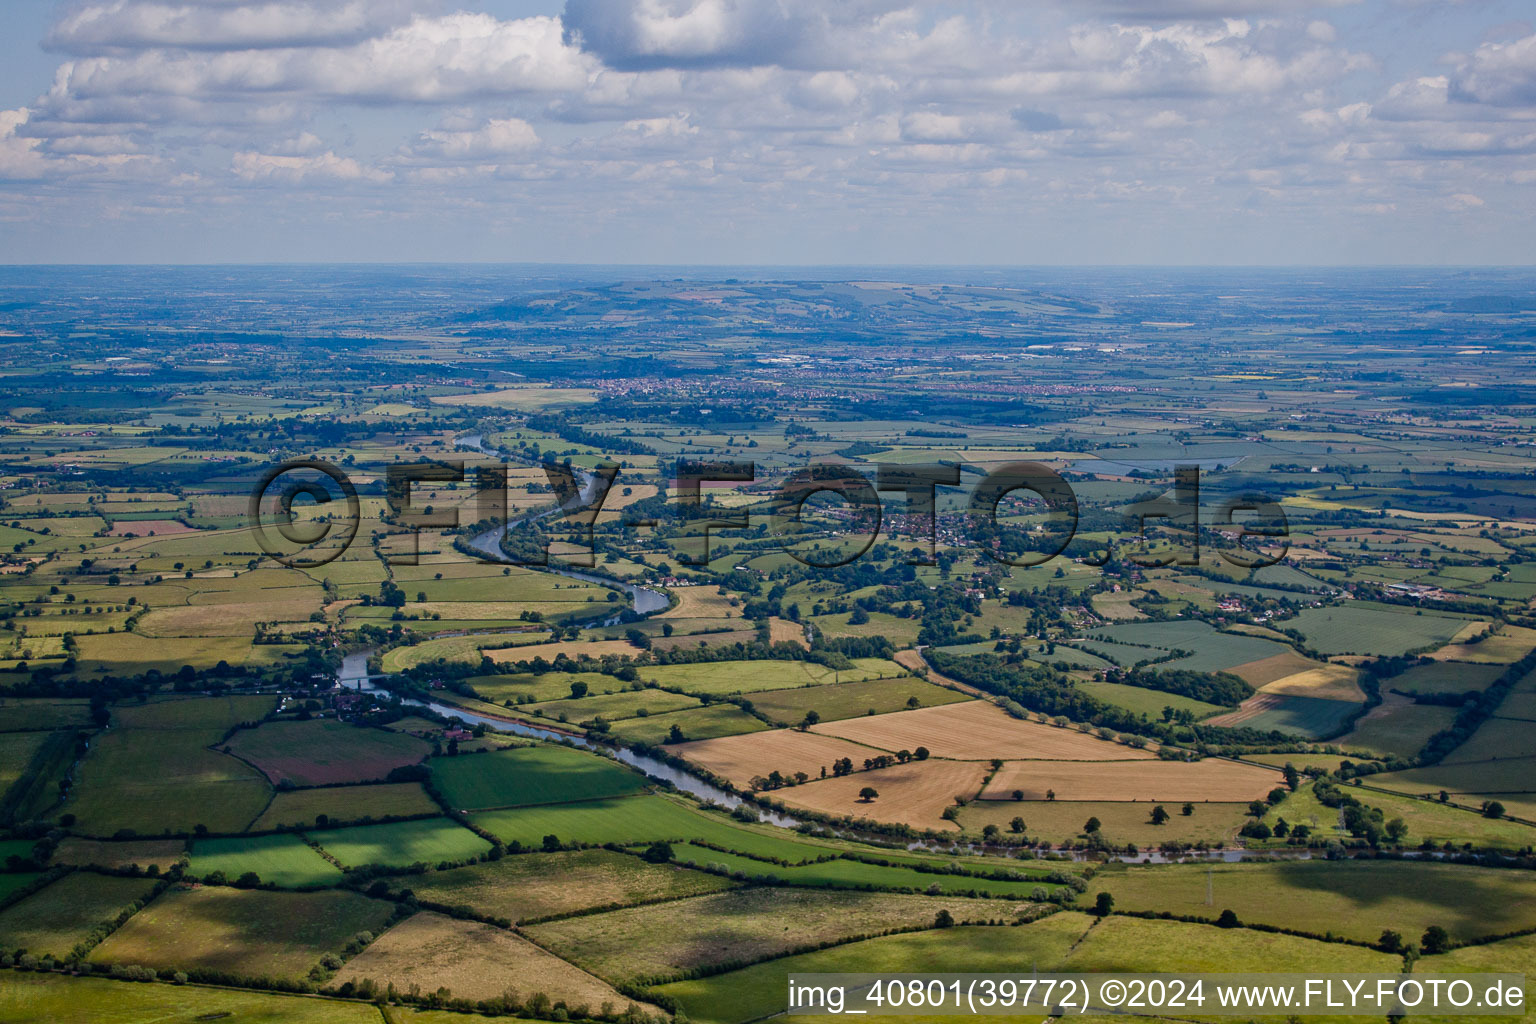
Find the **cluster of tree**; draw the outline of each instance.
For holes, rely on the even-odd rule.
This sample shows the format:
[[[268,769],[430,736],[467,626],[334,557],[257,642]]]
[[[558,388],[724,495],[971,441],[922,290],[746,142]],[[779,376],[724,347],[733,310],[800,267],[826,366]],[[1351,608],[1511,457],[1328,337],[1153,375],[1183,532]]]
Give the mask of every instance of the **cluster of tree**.
[[[1109,681],[1161,691],[1221,706],[1236,706],[1254,694],[1254,688],[1239,677],[1227,672],[1206,673],[1180,669],[1148,671],[1133,669],[1128,671],[1112,670],[1105,676]]]
[[[1484,722],[1493,715],[1508,694],[1521,679],[1536,668],[1536,650],[1511,665],[1485,689],[1462,706],[1451,726],[1432,736],[1421,751],[1418,759],[1421,764],[1435,764],[1471,737]]]

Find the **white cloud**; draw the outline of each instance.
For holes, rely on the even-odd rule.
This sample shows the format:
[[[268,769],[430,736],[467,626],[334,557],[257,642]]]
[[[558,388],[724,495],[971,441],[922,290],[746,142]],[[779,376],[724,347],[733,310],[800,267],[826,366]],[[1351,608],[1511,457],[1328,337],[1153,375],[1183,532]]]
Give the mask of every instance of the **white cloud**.
[[[337,156],[334,152],[328,152],[312,156],[292,156],[250,152],[238,152],[234,155],[231,168],[234,174],[247,182],[269,184],[300,184],[320,182],[363,182],[380,183],[387,182],[392,176],[389,172],[365,167],[354,158]]]
[[[538,132],[527,122],[517,118],[490,119],[474,128],[437,129],[424,132],[411,147],[411,155],[452,162],[490,160],[511,155],[524,155],[539,144]]]
[[[230,50],[271,47],[330,46],[359,41],[403,20],[410,8],[408,0],[274,0],[252,3],[230,2],[226,0],[184,0],[170,3],[153,0],[112,0],[106,3],[90,3],[64,15],[49,35],[44,45],[67,52],[85,55],[164,47],[198,50]]]

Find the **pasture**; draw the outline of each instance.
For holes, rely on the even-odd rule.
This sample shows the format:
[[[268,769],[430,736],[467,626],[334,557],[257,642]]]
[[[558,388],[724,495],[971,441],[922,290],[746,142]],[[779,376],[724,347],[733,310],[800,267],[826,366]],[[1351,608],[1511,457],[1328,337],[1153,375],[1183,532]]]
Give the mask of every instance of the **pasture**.
[[[539,848],[545,835],[554,835],[564,842],[633,844],[700,839],[754,856],[783,858],[794,862],[824,853],[826,847],[790,839],[783,830],[765,826],[743,826],[724,815],[696,809],[693,805],[656,794],[484,812],[473,816],[473,822],[510,844],[514,839],[527,847]]]
[[[1223,909],[1232,909],[1241,921],[1294,929],[1321,935],[1330,933],[1362,942],[1374,942],[1386,928],[1414,939],[1431,925],[1444,926],[1456,942],[1472,941],[1485,936],[1536,928],[1536,907],[1525,897],[1527,886],[1523,875],[1503,869],[1404,861],[1299,861],[1262,864],[1115,866],[1099,872],[1091,886],[1113,893],[1119,911],[1163,911],[1215,919]],[[1208,884],[1214,901],[1206,904]]]
[[[605,907],[615,907],[705,894],[733,887],[732,881],[671,865],[653,865],[636,856],[599,849],[552,853],[532,853],[505,857],[492,862],[402,879],[395,884],[412,890],[421,901],[447,906],[472,908],[479,914],[500,917],[516,922]]]
[[[328,827],[335,824],[363,822],[395,816],[403,817],[438,814],[441,808],[426,794],[420,783],[388,783],[376,785],[343,786],[277,792],[267,808],[251,827],[258,831],[289,825]]]
[[[1310,739],[1335,735],[1348,724],[1350,717],[1358,713],[1362,705],[1354,702],[1264,692],[1247,699],[1237,710],[1208,719],[1206,725],[1282,732]]]
[[[490,850],[490,844],[474,833],[442,817],[310,832],[308,836],[345,867],[357,867],[374,864],[395,867],[406,867],[419,863],[431,865],[446,861],[456,861],[478,856]]]
[[[297,786],[320,786],[381,780],[394,768],[420,762],[432,751],[429,745],[418,738],[381,729],[354,726],[331,718],[306,721],[270,721],[254,729],[239,729],[221,749],[255,766],[274,784],[287,782]]]
[[[1347,750],[1407,758],[1415,757],[1432,736],[1449,727],[1455,720],[1458,708],[1400,703],[1404,698],[1394,696],[1391,702],[1380,704],[1355,721],[1353,730],[1333,742]]]
[[[823,950],[780,958],[714,976],[675,982],[659,987],[658,991],[679,1000],[693,1020],[708,1024],[735,1024],[772,1015],[785,1009],[785,978],[808,973],[905,972],[920,963],[928,971],[1012,973],[1022,964],[1044,971],[1051,970],[1066,957],[1069,949],[1086,934],[1093,920],[1080,913],[1059,913],[1020,927],[959,927],[886,936],[830,947]]]
[[[566,747],[542,745],[488,753],[435,758],[430,763],[435,783],[452,808],[463,810],[480,810],[623,796],[641,791],[647,784],[645,777],[606,758]]]
[[[629,1002],[610,986],[511,932],[478,922],[458,920],[424,910],[393,926],[344,966],[331,983],[336,987],[370,978],[382,988],[390,984],[404,992],[416,987],[427,993],[446,989],[455,997],[477,1000],[495,998],[510,990],[525,998],[539,991],[572,1007],[587,1006],[592,1012],[605,1003],[621,1006]]]
[[[853,659],[853,669],[835,670],[812,662],[769,660],[721,662],[640,667],[642,679],[655,682],[662,687],[687,693],[719,696],[750,692],[785,689],[830,683],[839,683],[908,676],[907,671],[893,662],[875,658]]]
[[[1154,759],[1152,752],[1103,740],[1090,734],[1014,718],[988,701],[973,701],[818,725],[811,730],[891,752],[926,747],[935,757],[959,760],[1022,759],[1100,761],[1144,761]]]
[[[51,863],[114,870],[132,865],[143,867],[155,866],[164,871],[181,858],[186,851],[186,843],[179,839],[168,840],[100,841],[71,836],[62,840],[55,850]]]
[[[334,885],[342,880],[341,871],[293,833],[266,836],[202,839],[194,841],[187,871],[192,877],[205,878],[215,872],[221,872],[232,883],[248,872],[254,872],[262,881],[286,888],[296,888]]]
[[[610,722],[626,719],[666,713],[700,706],[700,702],[693,697],[650,688],[527,705],[519,710],[560,721],[583,723],[600,717]]]
[[[973,698],[915,677],[899,678],[823,685],[790,690],[777,690],[743,694],[758,712],[783,725],[796,725],[804,719],[807,712],[815,711],[822,722],[831,722],[854,717],[963,702]]]
[[[95,739],[91,750],[77,768],[75,785],[62,810],[76,814],[80,830],[95,836],[111,836],[123,830],[152,835],[165,831],[186,834],[200,823],[215,832],[241,832],[263,812],[273,790],[259,771],[238,759],[206,748],[222,739],[228,729],[242,722],[259,720],[275,706],[275,698],[235,697],[169,699],[115,709],[115,727]]]
[[[798,948],[903,926],[929,925],[940,909],[949,909],[958,922],[1011,915],[1013,907],[1001,908],[987,901],[957,898],[769,888],[728,892],[648,907],[638,907],[534,925],[526,930],[534,941],[598,975],[616,981],[633,981],[716,965],[778,956]]]
[[[66,956],[99,925],[109,922],[134,902],[148,898],[154,883],[143,878],[121,878],[76,870],[0,912],[0,947],[14,950],[23,948],[38,955]]]
[[[135,1024],[148,1021],[203,1021],[226,1020],[263,1024],[380,1024],[379,1010],[370,1004],[195,985],[129,984],[106,979],[8,971],[0,976],[0,1022],[7,1024],[30,1024],[37,1021],[70,1022],[92,1021],[101,1024]]]
[[[732,704],[718,704],[712,706],[625,720],[614,724],[610,732],[627,742],[641,742],[657,745],[668,742],[672,727],[676,725],[685,740],[697,740],[761,732],[769,728],[763,722]]]
[[[1028,900],[1042,884],[1045,868],[1026,862],[1012,862],[1006,869],[1026,877],[1023,881],[919,871],[915,867],[866,863],[856,859],[841,858],[788,867],[693,844],[683,844],[675,848],[676,857],[681,864],[713,869],[721,868],[740,873],[748,879],[777,878],[793,886],[867,890],[872,888],[928,892],[934,890],[947,895],[969,895],[974,891],[1021,900]],[[1029,911],[1029,904],[1013,903],[1012,916]],[[1009,916],[1007,904],[997,904],[997,916]],[[871,856],[890,859],[882,852],[870,852]],[[983,868],[994,869],[1001,865],[994,861]]]
[[[1294,618],[1279,625],[1301,631],[1310,647],[1327,655],[1350,654],[1393,656],[1416,650],[1437,647],[1449,641],[1467,625],[1468,620],[1437,615],[1432,613],[1416,614],[1411,610],[1387,606],[1377,606],[1362,602],[1350,602],[1345,605],[1305,609]]]
[[[222,972],[248,978],[302,979],[325,953],[338,953],[359,932],[379,933],[394,912],[395,906],[339,890],[291,893],[204,886],[173,885],[90,952],[89,960],[96,965],[135,964],[161,969],[199,969]]]
[[[1094,681],[1077,683],[1078,689],[1094,698],[1138,714],[1143,714],[1155,720],[1160,718],[1164,709],[1171,708],[1177,712],[1188,712],[1198,720],[1225,710],[1222,706],[1205,702],[1182,696],[1148,688],[1115,683]]]

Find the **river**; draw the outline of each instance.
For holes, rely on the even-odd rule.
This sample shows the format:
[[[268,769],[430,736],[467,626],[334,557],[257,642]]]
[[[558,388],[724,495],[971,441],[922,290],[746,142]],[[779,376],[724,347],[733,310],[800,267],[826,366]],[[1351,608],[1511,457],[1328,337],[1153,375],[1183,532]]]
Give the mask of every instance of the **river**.
[[[655,758],[580,735],[535,726],[522,721],[476,714],[451,704],[403,699],[407,705],[424,707],[444,717],[532,738],[569,744],[608,754],[649,776],[702,800],[733,809],[746,803],[736,795]],[[670,603],[666,595],[654,589],[611,580],[596,574],[561,568],[543,570],[625,591],[636,613],[646,615],[667,609]],[[1128,863],[1172,863],[1191,860],[1236,861],[1255,856],[1286,856],[1305,860],[1309,852],[1227,850],[1192,851],[1171,857],[1155,851],[1115,858]],[[549,517],[563,510],[562,504],[478,534],[469,541],[470,546],[493,562],[506,562],[499,546],[503,532],[523,522]],[[367,663],[374,651],[365,649],[345,656],[337,681],[346,688],[383,691],[369,674]],[[971,844],[946,844],[920,841],[907,843],[907,849],[916,851],[996,854],[1003,851],[986,850]],[[802,823],[794,817],[750,804],[761,821],[791,830]],[[458,445],[496,458],[506,454],[487,447],[479,434],[458,439]],[[584,504],[592,499],[595,476],[583,473],[581,493],[566,505]],[[834,831],[844,838],[889,843],[881,837]],[[1079,861],[1095,859],[1083,851],[1072,851],[1072,859]]]

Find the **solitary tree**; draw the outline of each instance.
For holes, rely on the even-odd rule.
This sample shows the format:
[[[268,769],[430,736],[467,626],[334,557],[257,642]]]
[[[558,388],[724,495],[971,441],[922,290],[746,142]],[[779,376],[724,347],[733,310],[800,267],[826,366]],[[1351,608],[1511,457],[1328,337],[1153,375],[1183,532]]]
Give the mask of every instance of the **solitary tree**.
[[[1169,820],[1170,816],[1166,810],[1162,805],[1158,805],[1152,810],[1150,820],[1153,825],[1163,825]]]
[[[1184,816],[1191,816],[1194,812],[1194,807],[1193,803],[1187,802],[1182,805],[1181,814]]]
[[[813,709],[807,711],[800,724],[801,731],[804,731],[819,723],[821,719],[818,712]]]
[[[1482,808],[1482,816],[1492,819],[1500,818],[1504,815],[1506,810],[1503,804],[1496,800],[1491,800],[1483,803]]]
[[[1114,903],[1114,897],[1109,892],[1100,892],[1096,895],[1095,906],[1095,913],[1101,917],[1107,917],[1111,913]]]
[[[937,928],[947,928],[952,927],[955,923],[952,913],[946,908],[940,910],[935,918],[934,925]]]
[[[581,681],[571,682],[570,691],[571,698],[576,699],[584,698],[589,691],[588,683]]]
[[[1000,836],[1000,828],[995,824],[988,824],[983,828],[982,837],[984,841],[989,843],[996,842]]]
[[[1022,817],[1015,817],[1011,819],[1009,827],[1012,832],[1018,834],[1023,834],[1026,830],[1026,824]]]
[[[677,723],[671,725],[666,743],[671,744],[681,743],[685,741],[685,737],[681,729]]]
[[[1084,832],[1091,835],[1098,833],[1101,827],[1101,821],[1096,817],[1090,817],[1086,822],[1084,826]]]
[[[861,801],[866,803],[875,800],[879,795],[877,790],[873,787],[869,786],[865,786],[860,790],[859,795]]]
[[[1216,926],[1224,928],[1233,928],[1240,927],[1240,921],[1232,910],[1228,909],[1223,911],[1216,921]]]
[[[1020,789],[1016,789],[1012,791],[1012,799],[1017,802],[1024,800],[1024,792]]]
[[[1378,948],[1387,953],[1394,954],[1403,952],[1403,940],[1401,934],[1393,930],[1388,929],[1383,931],[1378,941]]]
[[[919,746],[912,752],[915,759],[919,761],[924,761],[928,759],[930,755],[929,750],[923,746]]]
[[[665,842],[659,841],[651,844],[642,855],[642,858],[648,862],[658,864],[670,862],[674,857],[674,852],[671,846]]]
[[[1437,954],[1446,952],[1450,946],[1450,940],[1448,932],[1442,926],[1432,925],[1423,934],[1421,941],[1421,949],[1426,954]]]

